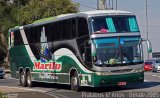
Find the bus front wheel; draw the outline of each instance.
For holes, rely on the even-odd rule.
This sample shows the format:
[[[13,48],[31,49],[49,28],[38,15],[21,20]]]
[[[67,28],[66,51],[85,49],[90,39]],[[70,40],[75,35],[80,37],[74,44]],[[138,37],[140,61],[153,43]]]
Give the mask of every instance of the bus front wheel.
[[[71,83],[70,81],[71,85],[71,90],[75,91],[79,91],[80,89],[80,85],[78,75],[76,71],[75,71],[73,75],[71,77]]]
[[[21,72],[20,75],[20,85],[24,87],[26,86],[26,78],[24,72]]]

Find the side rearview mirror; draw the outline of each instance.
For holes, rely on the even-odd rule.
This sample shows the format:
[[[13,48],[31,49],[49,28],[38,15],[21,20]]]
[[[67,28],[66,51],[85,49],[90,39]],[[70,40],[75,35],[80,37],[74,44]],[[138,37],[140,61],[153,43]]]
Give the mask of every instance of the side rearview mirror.
[[[152,46],[150,41],[146,39],[142,39],[141,42],[142,44],[142,42],[146,42],[147,43],[147,47],[148,53],[151,53],[152,51]]]

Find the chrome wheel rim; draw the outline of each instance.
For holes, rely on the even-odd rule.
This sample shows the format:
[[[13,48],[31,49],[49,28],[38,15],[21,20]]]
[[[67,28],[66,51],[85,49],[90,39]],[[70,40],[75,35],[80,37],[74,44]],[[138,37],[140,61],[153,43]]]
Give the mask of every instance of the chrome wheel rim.
[[[76,77],[72,77],[72,83],[73,85],[77,85],[77,81],[78,81]]]
[[[31,83],[31,78],[32,77],[28,76],[27,81],[30,86]]]
[[[24,83],[25,79],[24,80],[24,75],[21,75],[21,82]]]

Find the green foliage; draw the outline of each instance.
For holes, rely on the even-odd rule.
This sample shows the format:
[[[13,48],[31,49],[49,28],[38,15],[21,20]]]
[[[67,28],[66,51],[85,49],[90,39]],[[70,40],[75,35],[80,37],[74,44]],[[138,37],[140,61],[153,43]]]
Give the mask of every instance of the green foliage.
[[[3,2],[0,2],[0,30],[6,37],[7,35],[8,30],[11,26],[12,27],[17,24],[16,18],[18,16],[16,15],[17,11],[18,8],[14,5],[10,5],[9,3],[5,2],[1,3]]]
[[[78,10],[78,4],[73,3],[72,0],[14,0],[14,2],[7,2],[10,0],[0,0],[0,31],[2,31],[3,32],[7,39],[7,33],[10,27],[11,28],[12,28],[18,25],[18,26],[32,23],[37,20],[45,18],[52,17],[62,14],[71,13],[76,13]]]
[[[13,4],[15,4],[17,6],[24,6],[31,0],[14,0]]]
[[[32,23],[33,21],[45,18],[50,17],[56,16],[60,14],[73,13],[77,12],[78,10],[78,6],[77,4],[73,4],[71,0],[31,0],[28,4],[28,5],[22,7],[19,11],[19,17],[18,22],[19,20],[21,25],[26,24]]]
[[[0,93],[0,98],[7,98],[7,94],[5,94],[1,92]]]
[[[44,21],[48,21],[53,20],[57,17],[48,17],[50,18],[45,18],[38,20],[37,20],[32,23],[39,23]]]
[[[0,30],[4,35],[6,39],[6,43],[7,41],[8,30],[11,28],[15,28],[13,27],[18,26],[33,23],[34,21],[38,22],[44,20],[42,19],[44,18],[53,17],[62,14],[71,13],[75,13],[78,11],[78,7],[79,5],[72,2],[72,0],[13,0],[13,2],[11,2],[8,0],[0,0]],[[3,49],[5,48],[1,46],[1,41],[0,44],[0,48],[4,48]],[[38,20],[40,21],[35,21]],[[42,20],[40,20],[41,18]]]

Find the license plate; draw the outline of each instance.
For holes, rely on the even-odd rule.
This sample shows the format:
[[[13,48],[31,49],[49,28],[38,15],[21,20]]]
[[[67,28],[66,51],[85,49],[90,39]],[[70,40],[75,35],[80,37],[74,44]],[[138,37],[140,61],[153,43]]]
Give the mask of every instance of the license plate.
[[[118,82],[118,86],[123,86],[127,84],[127,82]]]

